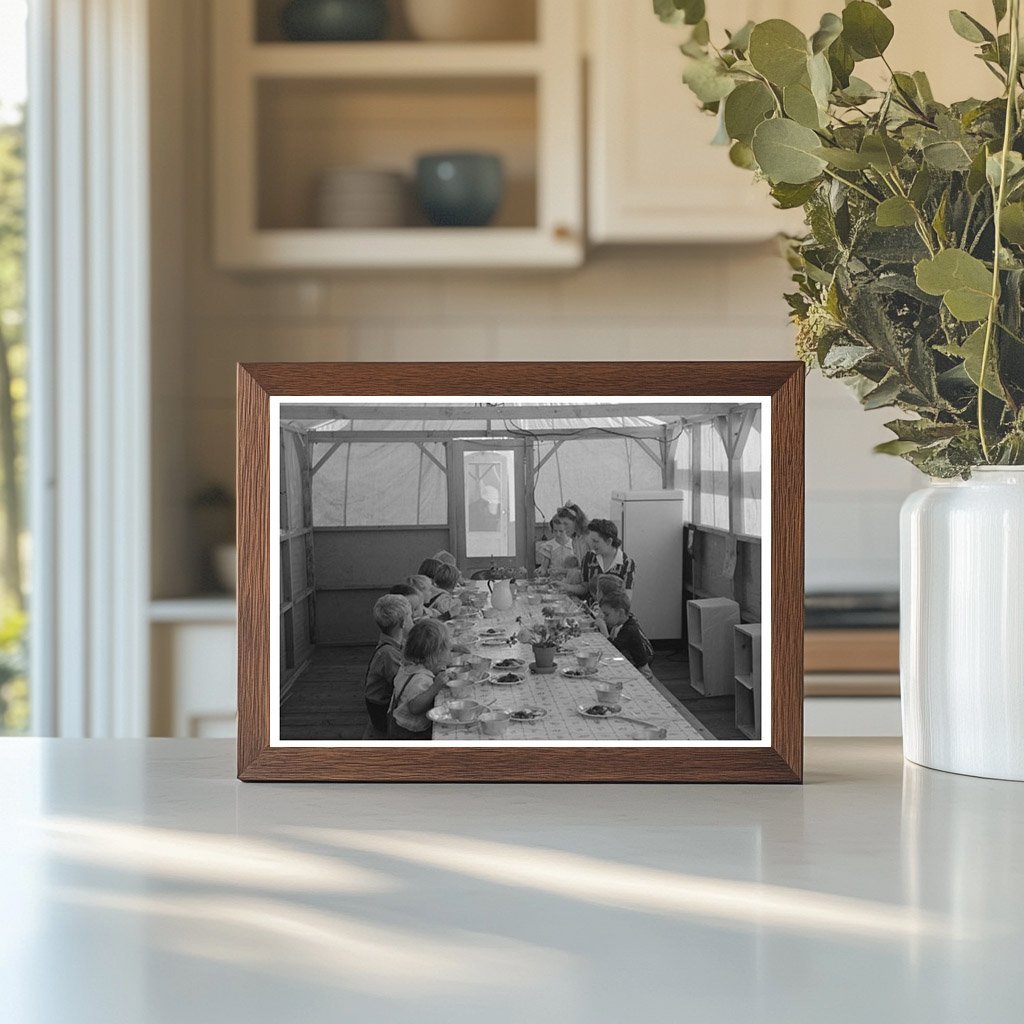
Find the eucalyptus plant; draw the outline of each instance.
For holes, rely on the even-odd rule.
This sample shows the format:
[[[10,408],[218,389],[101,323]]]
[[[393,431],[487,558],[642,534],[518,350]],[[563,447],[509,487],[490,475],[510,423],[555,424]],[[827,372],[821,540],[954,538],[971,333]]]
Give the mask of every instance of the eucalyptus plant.
[[[911,415],[886,424],[896,437],[876,450],[903,457],[933,477],[967,476],[975,465],[1024,463],[1024,137],[1021,126],[1020,0],[993,0],[992,22],[987,25],[960,11],[949,11],[950,27],[970,45],[995,79],[993,97],[937,102],[924,72],[894,70],[885,56],[895,30],[885,12],[891,0],[851,0],[839,14],[825,13],[810,37],[784,19],[750,22],[713,43],[703,0],[654,0],[655,13],[665,22],[691,26],[683,78],[706,112],[718,118],[717,142],[729,146],[730,161],[766,180],[779,208],[803,207],[808,232],[785,243],[797,291],[786,296],[797,331],[797,351],[808,366],[850,385],[866,409],[893,407]],[[888,87],[876,90],[854,72],[867,60],[883,64]]]

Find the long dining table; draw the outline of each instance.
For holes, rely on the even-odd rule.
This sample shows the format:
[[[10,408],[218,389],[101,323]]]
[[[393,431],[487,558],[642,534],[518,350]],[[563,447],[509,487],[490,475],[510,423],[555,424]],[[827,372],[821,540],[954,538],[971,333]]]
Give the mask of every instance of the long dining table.
[[[622,683],[621,714],[665,730],[665,740],[710,740],[715,738],[657,679],[649,679],[620,654],[609,639],[592,627],[592,617],[577,599],[519,583],[512,608],[503,611],[489,610],[488,615],[453,620],[452,641],[468,649],[472,655],[496,662],[509,658],[523,661],[522,682],[510,685],[493,681],[504,672],[492,668],[487,680],[475,683],[459,695],[507,712],[535,708],[544,714],[529,721],[509,721],[502,740],[602,742],[640,740],[647,736],[643,726],[619,716],[593,718],[582,715],[578,708],[599,704],[594,684],[607,680]],[[528,668],[533,660],[532,646],[517,639],[523,627],[543,623],[543,608],[552,605],[580,618],[583,631],[556,652],[554,673],[538,673]],[[488,740],[477,723],[447,725],[434,722],[432,741]],[[577,667],[576,652],[598,651],[601,655],[597,673],[586,678],[568,678],[563,671]],[[434,705],[439,707],[453,696],[443,689]],[[486,589],[486,584],[475,580],[466,585],[469,590]],[[484,630],[501,630],[497,636],[485,634]]]

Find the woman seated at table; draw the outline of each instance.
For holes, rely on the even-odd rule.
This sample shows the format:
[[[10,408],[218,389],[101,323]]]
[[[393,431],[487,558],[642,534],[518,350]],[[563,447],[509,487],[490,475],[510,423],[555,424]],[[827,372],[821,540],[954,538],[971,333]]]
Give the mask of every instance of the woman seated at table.
[[[612,521],[597,519],[589,523],[587,533],[588,550],[581,567],[583,582],[577,585],[563,584],[565,592],[583,597],[588,596],[590,580],[603,575],[615,575],[622,579],[624,590],[631,597],[636,569],[635,563],[622,549],[617,527]]]

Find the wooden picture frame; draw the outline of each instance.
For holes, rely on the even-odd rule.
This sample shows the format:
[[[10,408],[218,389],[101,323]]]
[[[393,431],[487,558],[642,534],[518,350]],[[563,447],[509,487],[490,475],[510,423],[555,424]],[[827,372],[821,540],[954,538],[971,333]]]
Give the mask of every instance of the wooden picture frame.
[[[640,782],[793,783],[802,781],[803,733],[804,431],[804,366],[797,361],[776,362],[496,363],[331,363],[239,364],[237,373],[238,617],[238,778],[245,781]],[[506,746],[485,744],[448,746],[425,743],[407,746],[282,746],[271,743],[271,646],[270,503],[278,485],[271,481],[271,399],[278,398],[405,396],[500,396],[519,403],[532,396],[675,396],[727,396],[759,398],[770,411],[770,536],[765,537],[770,554],[770,733],[760,745],[708,746]]]

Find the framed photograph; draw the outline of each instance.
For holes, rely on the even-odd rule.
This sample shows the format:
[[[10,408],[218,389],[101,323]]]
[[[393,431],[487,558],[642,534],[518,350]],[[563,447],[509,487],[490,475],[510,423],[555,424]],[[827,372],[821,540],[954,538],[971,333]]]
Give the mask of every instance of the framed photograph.
[[[238,775],[244,781],[798,782],[802,779],[803,619],[803,365],[797,362],[247,364],[238,367]]]

